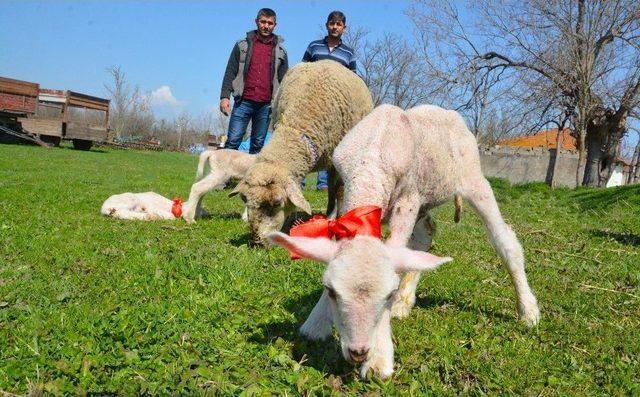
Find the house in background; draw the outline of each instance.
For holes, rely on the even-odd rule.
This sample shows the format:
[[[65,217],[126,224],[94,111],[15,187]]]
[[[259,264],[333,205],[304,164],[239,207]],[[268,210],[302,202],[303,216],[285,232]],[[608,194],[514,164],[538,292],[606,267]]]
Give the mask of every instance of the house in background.
[[[556,149],[558,134],[558,129],[555,128],[530,134],[506,138],[497,142],[497,145],[511,147],[533,148]],[[611,176],[605,187],[619,186],[626,184],[628,174],[631,172],[631,163],[619,156],[616,160],[616,164]],[[562,144],[561,149],[572,152],[577,152],[577,141],[570,129],[567,128],[562,131]]]
[[[616,160],[616,164],[614,169],[608,181],[607,182],[606,187],[619,186],[626,184],[628,180],[628,176],[631,171],[631,162],[619,157]]]

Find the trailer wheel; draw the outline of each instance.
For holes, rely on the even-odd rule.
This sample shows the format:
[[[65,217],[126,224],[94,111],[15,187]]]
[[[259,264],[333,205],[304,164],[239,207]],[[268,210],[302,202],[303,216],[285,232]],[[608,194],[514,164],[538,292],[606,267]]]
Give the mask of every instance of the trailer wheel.
[[[55,136],[40,135],[39,137],[43,142],[48,143],[56,147],[60,147],[61,137]]]
[[[87,151],[91,149],[93,142],[89,140],[78,139],[74,139],[72,140],[74,149]]]

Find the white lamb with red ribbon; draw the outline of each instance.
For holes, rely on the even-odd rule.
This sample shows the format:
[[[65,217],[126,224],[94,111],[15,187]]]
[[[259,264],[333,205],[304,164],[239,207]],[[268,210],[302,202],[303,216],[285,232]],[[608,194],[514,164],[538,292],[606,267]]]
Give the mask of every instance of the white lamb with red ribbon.
[[[170,220],[181,217],[184,210],[188,208],[188,203],[183,203],[179,197],[171,200],[157,193],[153,192],[135,193],[128,192],[110,196],[103,204],[101,208],[101,214],[105,216],[121,219],[130,220]]]
[[[334,228],[322,237],[324,231],[307,234],[313,237],[294,236],[302,233],[292,232],[292,237],[279,232],[269,233],[269,241],[290,250],[293,254],[327,264],[323,279],[325,291],[300,330],[302,335],[312,339],[324,339],[331,335],[332,324],[336,325],[340,336],[343,356],[350,362],[361,364],[360,375],[365,377],[369,369],[385,379],[393,373],[393,348],[390,323],[391,316],[406,317],[415,303],[415,292],[421,271],[432,270],[451,260],[427,253],[435,228],[429,210],[459,195],[468,201],[483,221],[493,244],[510,274],[517,296],[519,317],[528,326],[538,325],[540,314],[536,299],[528,284],[524,268],[524,254],[516,235],[503,220],[491,188],[481,171],[477,142],[457,112],[426,105],[405,111],[395,106],[380,105],[348,132],[333,153],[333,163],[345,184],[344,197],[340,213],[350,216],[364,208],[379,207],[381,220],[389,223],[391,236],[383,243],[371,227],[361,227],[371,221],[345,220],[327,221],[327,228]],[[337,233],[336,228],[355,224],[356,231]],[[347,237],[336,241],[329,239],[333,235]]]

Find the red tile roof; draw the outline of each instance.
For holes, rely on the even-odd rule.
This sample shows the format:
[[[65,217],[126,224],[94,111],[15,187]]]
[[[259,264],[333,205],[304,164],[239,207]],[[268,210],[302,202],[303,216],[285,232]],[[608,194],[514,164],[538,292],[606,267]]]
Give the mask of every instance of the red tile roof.
[[[557,128],[543,131],[532,134],[507,138],[497,142],[498,145],[505,146],[509,146],[533,148],[537,148],[541,147],[549,149],[555,149],[556,145],[558,130]],[[566,150],[577,151],[577,141],[571,134],[571,130],[567,128],[563,130],[562,143],[562,149]]]

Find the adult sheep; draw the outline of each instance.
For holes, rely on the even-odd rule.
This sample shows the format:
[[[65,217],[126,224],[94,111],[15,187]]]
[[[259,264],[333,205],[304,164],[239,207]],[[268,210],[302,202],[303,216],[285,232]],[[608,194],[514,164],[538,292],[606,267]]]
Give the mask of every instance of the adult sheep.
[[[300,184],[306,173],[325,168],[329,170],[329,210],[335,201],[337,184],[335,171],[330,163],[334,149],[349,130],[373,109],[373,104],[369,90],[358,75],[334,61],[327,60],[318,62],[298,64],[285,75],[275,100],[273,113],[274,129],[272,138],[257,156],[255,164],[248,169],[245,176],[230,195],[240,194],[247,207],[252,244],[267,246],[266,234],[280,229],[286,218],[297,207],[310,214],[312,209],[302,194]]]

